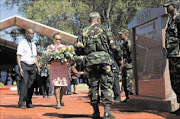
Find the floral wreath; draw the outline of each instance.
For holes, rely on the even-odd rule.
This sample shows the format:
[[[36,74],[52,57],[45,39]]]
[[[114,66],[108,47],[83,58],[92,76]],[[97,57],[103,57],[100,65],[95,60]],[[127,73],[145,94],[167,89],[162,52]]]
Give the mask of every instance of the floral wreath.
[[[45,67],[47,70],[48,65],[48,63],[49,65],[51,61],[54,60],[61,62],[61,64],[63,64],[71,60],[74,60],[75,56],[74,46],[73,48],[73,46],[63,45],[63,46],[56,48],[58,49],[53,49],[51,45],[50,47],[50,51],[45,51],[45,53],[40,57],[40,61],[39,64],[40,62],[40,67],[44,69]]]

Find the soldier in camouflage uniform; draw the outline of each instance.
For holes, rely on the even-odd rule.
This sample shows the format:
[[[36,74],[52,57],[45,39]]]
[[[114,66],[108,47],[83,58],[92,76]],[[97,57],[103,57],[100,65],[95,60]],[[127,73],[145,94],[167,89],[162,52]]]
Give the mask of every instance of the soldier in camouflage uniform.
[[[167,52],[167,57],[169,60],[169,65],[170,77],[172,88],[176,94],[177,96],[177,102],[180,103],[180,16],[177,12],[178,8],[177,1],[172,1],[172,0],[163,6],[167,8],[167,12],[169,13],[170,17],[166,31],[166,40],[165,44]],[[180,115],[180,108],[173,112],[172,113],[179,115]]]
[[[104,114],[103,119],[111,119],[115,118],[110,112],[110,108],[112,101],[113,103],[114,94],[112,89],[113,85],[113,74],[111,69],[112,61],[111,56],[110,58],[111,53],[114,53],[116,57],[116,61],[120,64],[121,61],[120,46],[116,46],[116,43],[112,36],[111,32],[109,32],[107,28],[102,25],[101,24],[101,19],[99,13],[95,12],[91,12],[93,13],[90,13],[89,18],[91,25],[83,29],[83,33],[82,34],[77,40],[75,44],[74,44],[77,56],[78,55],[85,55],[86,57],[86,70],[88,71],[89,77],[88,75],[89,81],[90,97],[91,105],[93,106],[94,112],[92,116],[93,118],[98,119],[100,118],[99,107],[100,96],[99,95],[99,85],[101,89],[101,96],[102,102],[104,106]]]
[[[131,50],[131,42],[132,41],[128,40],[128,30],[124,30],[126,29],[122,30],[122,31],[118,33],[121,35],[121,40],[123,40],[123,44],[121,46],[123,53],[123,58],[124,66],[122,70],[122,86],[123,86],[126,97],[126,99],[122,102],[126,102],[129,98],[130,97],[128,96],[133,94],[133,88],[132,73],[132,65]]]

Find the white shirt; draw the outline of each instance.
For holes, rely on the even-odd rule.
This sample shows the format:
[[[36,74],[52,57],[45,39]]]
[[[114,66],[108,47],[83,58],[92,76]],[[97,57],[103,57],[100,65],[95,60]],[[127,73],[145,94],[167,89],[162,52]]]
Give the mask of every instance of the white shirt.
[[[34,64],[35,63],[35,59],[34,59],[37,55],[36,45],[32,42],[30,42],[25,39],[23,40],[18,44],[17,51],[17,55],[21,55],[21,61],[25,62],[27,64]]]

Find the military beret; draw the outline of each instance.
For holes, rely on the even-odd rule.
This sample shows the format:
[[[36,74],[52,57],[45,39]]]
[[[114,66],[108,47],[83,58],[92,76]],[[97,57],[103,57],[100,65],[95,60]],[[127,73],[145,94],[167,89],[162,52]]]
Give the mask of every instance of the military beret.
[[[120,35],[125,34],[129,33],[128,32],[128,30],[124,29],[122,30],[119,32],[118,32]]]
[[[165,5],[164,3],[163,7],[166,7],[170,5],[175,5],[180,1],[174,0],[169,0]]]
[[[99,13],[95,12],[93,12],[89,14],[89,18],[94,19],[96,19],[101,18]]]

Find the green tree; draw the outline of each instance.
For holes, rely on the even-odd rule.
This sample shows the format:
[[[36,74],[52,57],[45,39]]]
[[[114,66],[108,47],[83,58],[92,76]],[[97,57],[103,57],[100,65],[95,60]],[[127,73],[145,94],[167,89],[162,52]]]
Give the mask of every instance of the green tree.
[[[109,28],[113,33],[116,37],[120,36],[117,34],[119,30],[124,29],[122,28],[127,28],[128,22],[129,24],[132,19],[144,8],[153,8],[162,7],[166,0],[129,0],[89,0],[89,1],[85,3],[90,5],[93,9],[93,11],[97,11],[100,13],[101,13],[103,21],[104,24],[109,27]],[[92,4],[93,3],[95,4]],[[97,3],[99,4],[96,4]]]
[[[128,23],[144,8],[162,7],[166,0],[111,0],[6,0],[6,6],[10,8],[15,4],[20,7],[19,8],[19,12],[23,14],[25,17],[41,23],[61,30],[75,35],[79,35],[82,28],[83,28],[88,25],[88,14],[93,11],[99,12],[101,14],[102,18],[102,23],[110,29],[116,37],[119,37],[118,32],[120,30],[124,28],[127,28]],[[49,43],[49,39],[45,37],[39,35],[39,39],[36,43],[42,47],[46,47]]]
[[[54,28],[59,29],[66,32],[77,35],[80,33],[80,28],[81,30],[88,21],[86,20],[85,19],[90,12],[89,7],[88,5],[83,3],[84,2],[79,1],[78,4],[74,1],[62,0],[7,0],[6,3],[7,6],[13,7],[14,3],[15,4],[20,8],[19,11],[20,12],[27,18],[46,25]],[[45,47],[51,43],[49,38],[38,35],[38,40],[36,44],[38,45],[41,50],[43,50],[43,47]],[[21,5],[22,7],[21,9],[20,7]]]

